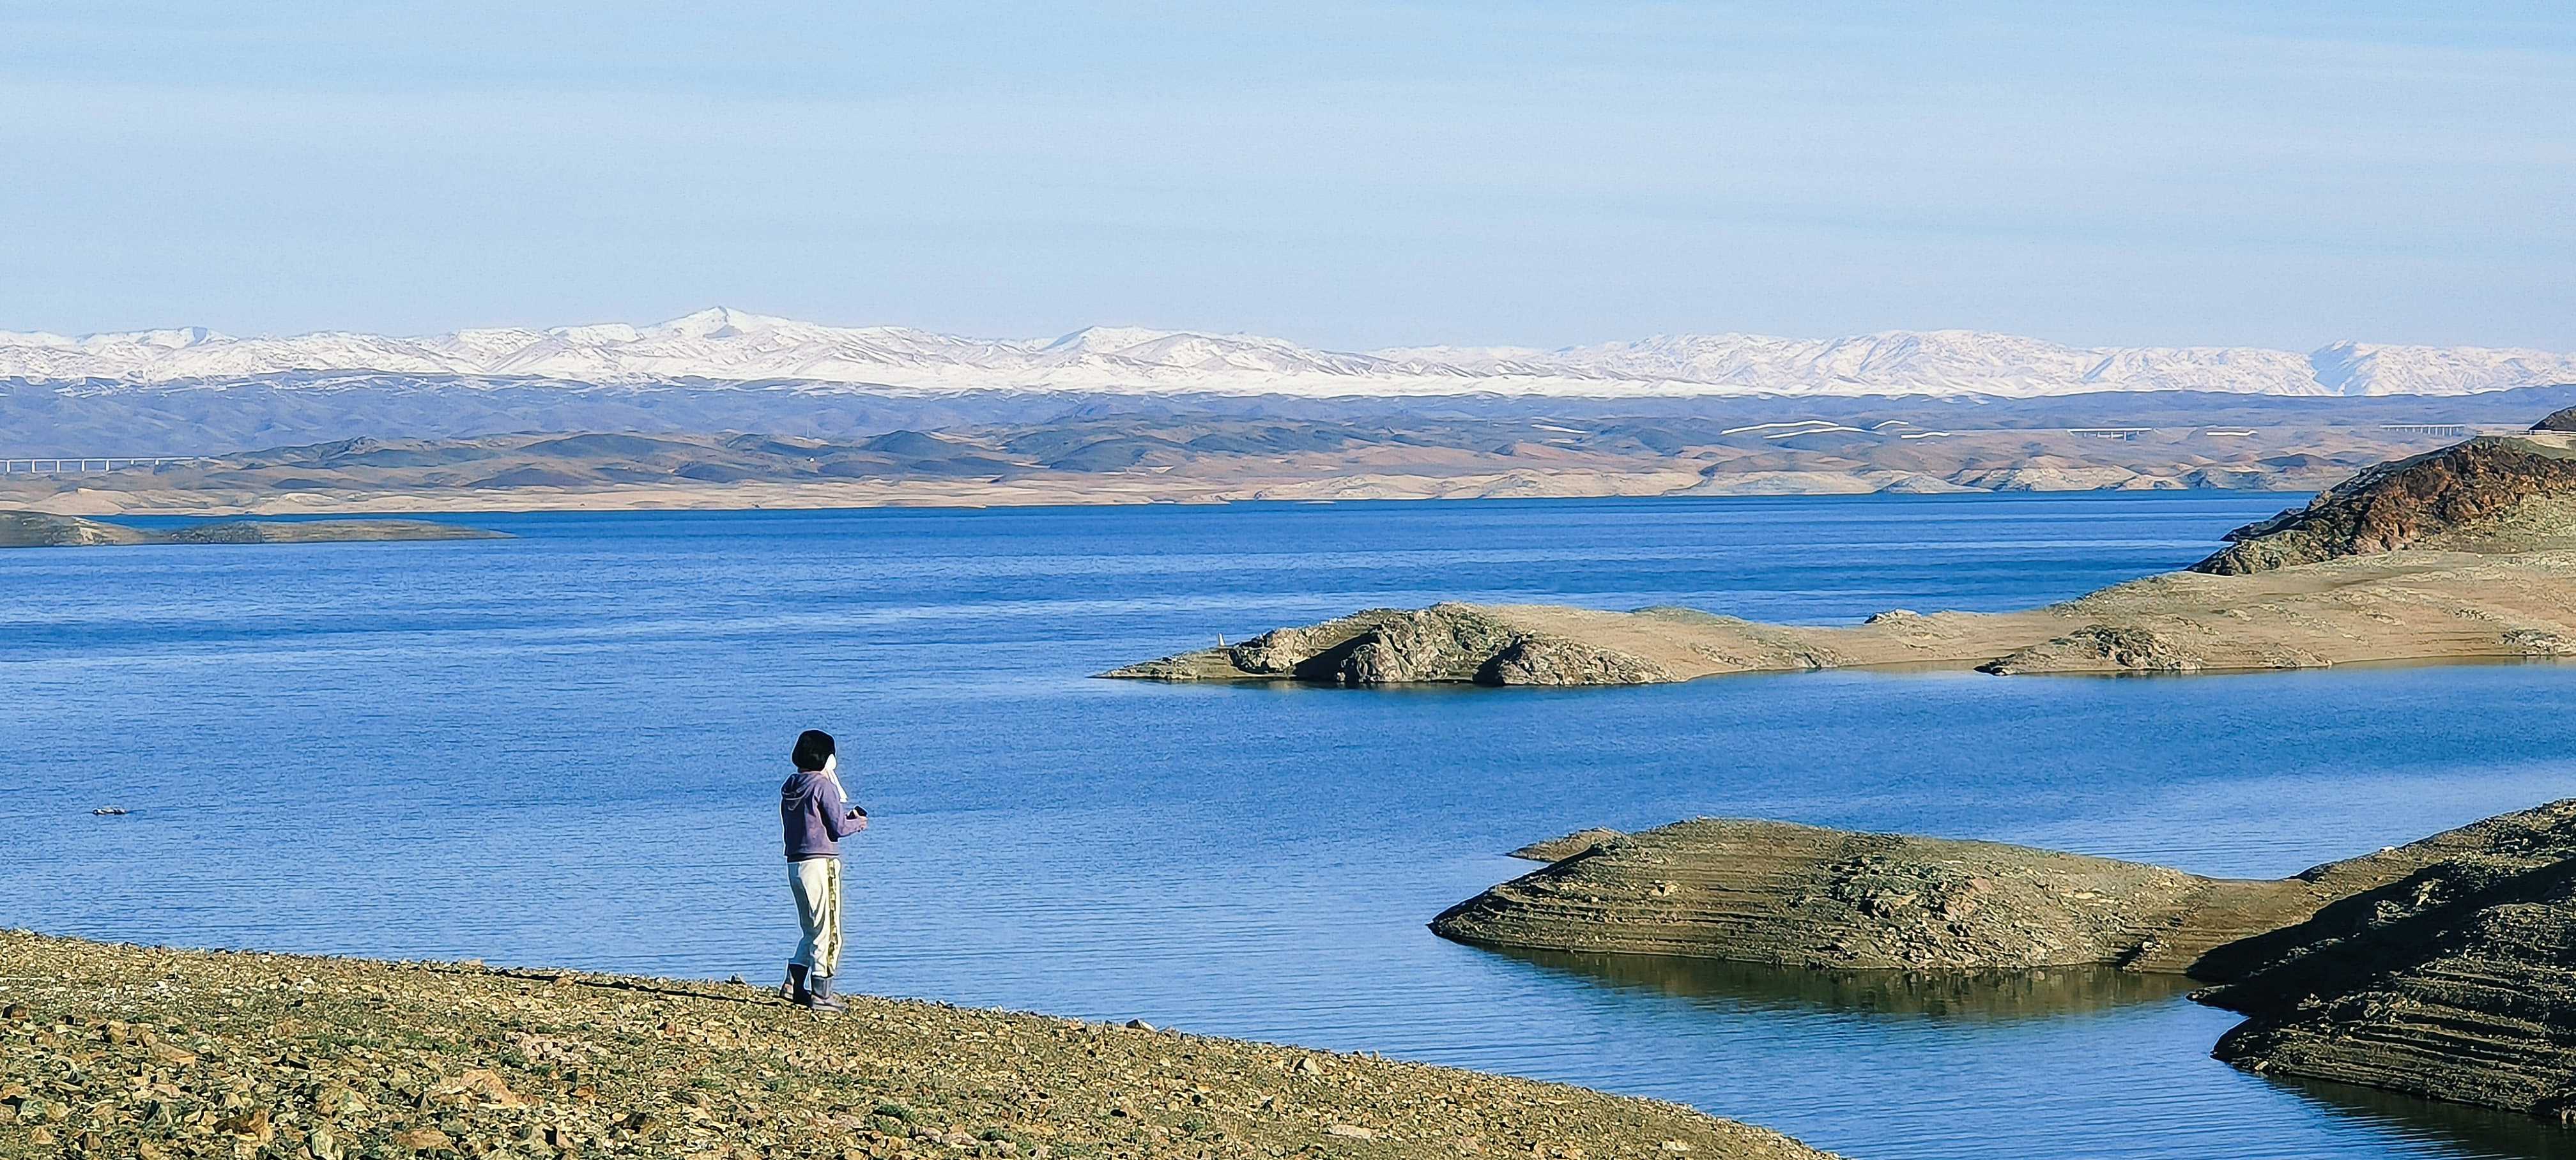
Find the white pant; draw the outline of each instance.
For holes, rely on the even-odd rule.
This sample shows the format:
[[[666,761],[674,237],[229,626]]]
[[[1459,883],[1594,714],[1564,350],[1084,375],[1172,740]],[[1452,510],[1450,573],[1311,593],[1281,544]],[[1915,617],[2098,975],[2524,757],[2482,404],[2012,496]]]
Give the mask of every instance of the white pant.
[[[788,863],[788,876],[803,934],[792,962],[806,967],[812,976],[833,977],[842,949],[842,910],[841,861],[835,857],[815,857]]]

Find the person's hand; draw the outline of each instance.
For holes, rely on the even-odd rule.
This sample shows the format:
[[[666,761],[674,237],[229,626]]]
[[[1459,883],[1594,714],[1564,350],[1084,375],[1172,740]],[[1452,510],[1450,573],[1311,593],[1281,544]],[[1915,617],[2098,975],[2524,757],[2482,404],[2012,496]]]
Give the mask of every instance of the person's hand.
[[[862,831],[866,829],[868,824],[868,817],[864,812],[852,810],[847,816],[846,820],[853,823],[850,828],[852,832]]]

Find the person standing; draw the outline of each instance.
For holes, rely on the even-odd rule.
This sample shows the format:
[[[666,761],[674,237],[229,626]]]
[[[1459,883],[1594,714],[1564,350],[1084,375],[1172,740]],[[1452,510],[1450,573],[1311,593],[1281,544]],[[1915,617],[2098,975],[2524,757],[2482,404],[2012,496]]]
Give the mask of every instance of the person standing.
[[[780,808],[790,888],[796,904],[802,935],[781,990],[783,997],[817,1011],[842,1011],[845,1005],[833,995],[833,980],[842,948],[842,880],[838,841],[866,829],[866,811],[848,805],[838,777],[835,739],[820,730],[807,730],[797,738],[792,754],[795,771],[780,788]]]

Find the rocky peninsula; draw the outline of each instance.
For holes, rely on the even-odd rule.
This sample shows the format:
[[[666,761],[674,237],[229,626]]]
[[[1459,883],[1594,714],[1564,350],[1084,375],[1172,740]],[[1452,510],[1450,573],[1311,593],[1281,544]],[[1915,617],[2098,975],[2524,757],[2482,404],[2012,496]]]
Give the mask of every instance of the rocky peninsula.
[[[431,521],[408,519],[353,519],[309,521],[241,520],[156,531],[76,517],[29,511],[0,511],[0,548],[107,546],[158,544],[240,544],[449,540],[510,538],[504,533]]]
[[[754,1157],[1455,1155],[1822,1160],[1789,1138],[1660,1102],[1416,1064],[1040,1016],[854,997],[847,1015],[822,1020],[753,986],[488,967],[157,949],[0,931],[0,1155],[131,1157],[576,1157],[587,1155]]]
[[[2217,1044],[2216,1056],[2250,1070],[2374,1086],[2425,1097],[2486,1105],[2576,1123],[2576,802],[2562,802],[2468,827],[2475,837],[2394,881],[2338,899],[2295,926],[2219,948],[2203,965],[2204,977],[2227,980],[2198,997],[2250,1017]]]
[[[2163,674],[2323,667],[2364,662],[2534,658],[2576,655],[2576,551],[2493,557],[2464,552],[2400,551],[2234,575],[2173,572],[2106,588],[2071,601],[2014,613],[1884,611],[1855,626],[1785,626],[1667,606],[1624,613],[1551,606],[1442,604],[1419,610],[1378,609],[1309,626],[1278,629],[1228,647],[1192,651],[1111,670],[1105,677],[1178,681],[1292,681],[1361,687],[1414,683],[1580,686],[1654,684],[1729,674],[1847,668],[1973,669],[1991,674]]]
[[[2181,975],[2218,985],[2198,997],[2250,1017],[2218,1044],[2218,1056],[2256,1071],[2353,1083],[2576,1120],[2576,798],[2504,815],[2278,880],[2213,879],[2146,864],[1998,843],[1845,831],[1767,821],[1700,819],[1588,842],[1542,869],[1491,889],[1440,914],[1431,929],[1452,940],[1513,951],[1684,957],[1828,971],[1889,970],[1960,972],[2079,966]]]
[[[1378,609],[1115,669],[1107,677],[1170,680],[1281,680],[1359,686],[1440,682],[1498,685],[1634,685],[1738,673],[1856,667],[1972,668],[1986,673],[2167,673],[2320,667],[2369,662],[2576,656],[2576,434],[2542,431],[2522,436],[2477,438],[2436,452],[2373,467],[2300,508],[2230,533],[2231,546],[2186,570],[2138,579],[2038,609],[2006,613],[1886,611],[1848,627],[1771,624],[1664,606],[1623,613],[1552,606],[1441,604],[1418,610]]]
[[[2438,451],[2375,465],[2320,494],[2309,505],[2233,531],[2226,538],[2234,545],[2192,566],[2195,572],[2243,574],[2354,556],[2418,549],[2497,554],[2576,549],[2576,437],[2561,411],[2524,436],[2476,438]]]

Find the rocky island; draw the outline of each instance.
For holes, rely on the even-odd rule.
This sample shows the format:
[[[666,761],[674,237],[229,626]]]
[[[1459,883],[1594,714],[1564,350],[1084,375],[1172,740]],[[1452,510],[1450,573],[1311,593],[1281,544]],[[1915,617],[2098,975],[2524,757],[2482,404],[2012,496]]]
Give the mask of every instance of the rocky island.
[[[2179,975],[2218,984],[2197,997],[2250,1016],[2218,1044],[2218,1056],[2257,1071],[2382,1087],[2422,1096],[2576,1119],[2576,798],[2504,815],[2278,880],[2214,879],[2145,864],[1997,843],[1844,831],[1766,821],[1703,818],[1627,835],[1590,839],[1548,866],[1442,912],[1431,929],[1452,940],[1508,950],[1677,956],[1805,969],[1969,972],[2082,965]]]
[[[301,521],[241,520],[156,531],[82,518],[29,511],[0,511],[0,548],[102,546],[157,544],[234,544],[407,541],[509,538],[505,533],[416,519],[356,519]]]
[[[1668,606],[1623,613],[1551,606],[1442,604],[1419,610],[1380,609],[1115,669],[1103,676],[1163,680],[1281,680],[1360,686],[1437,682],[1495,685],[1632,685],[1686,680],[1720,674],[1853,667],[1952,667],[1995,673],[2166,673],[2318,667],[2359,662],[2576,656],[2576,434],[2553,431],[2480,439],[2369,469],[2301,508],[2231,533],[2232,546],[2185,570],[2123,583],[2044,608],[1997,614],[1890,610],[1853,626],[1782,626]]]
[[[289,1156],[325,1160],[417,1156],[955,1157],[1429,1155],[1825,1160],[1791,1139],[1671,1104],[1437,1067],[1059,1018],[852,997],[848,1014],[826,1021],[752,986],[531,970],[145,948],[0,931],[0,1156]]]

